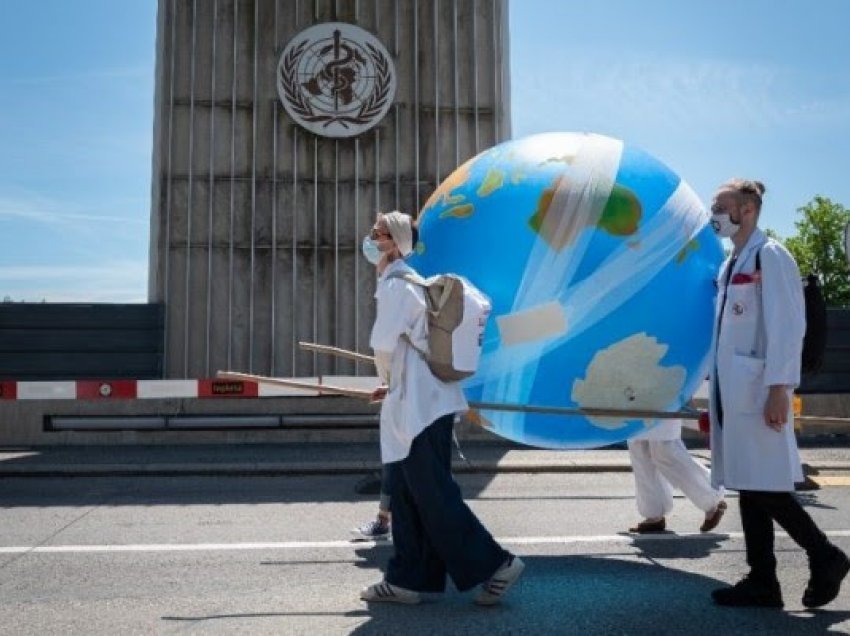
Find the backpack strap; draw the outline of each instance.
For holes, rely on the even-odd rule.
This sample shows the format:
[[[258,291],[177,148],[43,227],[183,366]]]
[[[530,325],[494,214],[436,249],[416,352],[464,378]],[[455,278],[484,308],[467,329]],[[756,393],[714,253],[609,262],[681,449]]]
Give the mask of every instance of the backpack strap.
[[[405,264],[404,267],[391,272],[386,275],[386,279],[394,279],[399,278],[408,280],[408,282],[422,284],[423,280],[413,269]]]
[[[763,288],[761,281],[758,282],[759,299],[760,311],[762,322],[761,328],[756,335],[755,347],[760,351],[762,343],[762,338],[766,338],[766,325],[764,313]],[[756,253],[755,272],[762,272],[760,254],[761,250],[768,241],[758,247]]]
[[[406,266],[405,268],[391,272],[387,276],[388,279],[402,279],[410,283],[421,287],[425,287],[425,280],[420,276],[411,268]],[[428,357],[427,352],[417,347],[407,333],[402,333],[400,339],[406,342],[413,350],[417,352],[424,361],[428,362]],[[427,305],[427,292],[426,295],[426,307]]]
[[[426,290],[426,303],[430,312],[436,315],[445,305],[449,298],[455,285],[462,284],[457,278],[450,276],[442,276],[443,283],[439,298],[435,299]],[[419,275],[411,269],[408,271],[391,272],[387,278],[400,278],[415,285],[427,290],[428,286],[426,280]]]

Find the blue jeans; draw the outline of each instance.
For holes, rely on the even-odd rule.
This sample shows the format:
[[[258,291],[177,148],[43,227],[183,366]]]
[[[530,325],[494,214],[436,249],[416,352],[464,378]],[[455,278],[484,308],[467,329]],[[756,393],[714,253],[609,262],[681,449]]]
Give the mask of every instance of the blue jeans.
[[[493,538],[463,500],[459,487],[452,477],[450,460],[454,415],[450,414],[437,419],[414,439],[409,454],[405,459],[385,465],[386,486],[391,499],[394,551],[387,568],[385,581],[403,588],[423,592],[444,592],[447,572],[459,591],[465,591],[488,580],[510,556]]]

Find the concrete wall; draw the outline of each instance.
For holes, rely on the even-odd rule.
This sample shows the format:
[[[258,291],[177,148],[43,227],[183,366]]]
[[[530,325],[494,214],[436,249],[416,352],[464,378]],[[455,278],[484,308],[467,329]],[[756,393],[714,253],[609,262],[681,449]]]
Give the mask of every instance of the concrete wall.
[[[56,445],[131,444],[160,445],[223,444],[306,442],[372,442],[378,452],[378,407],[360,400],[341,397],[287,397],[283,398],[237,399],[39,400],[0,400],[0,442],[4,447]],[[50,430],[45,426],[50,417],[86,418],[88,427],[94,426],[91,422],[108,418],[114,430],[91,428],[87,430]],[[482,428],[463,422],[457,427],[458,437],[463,440],[505,441]],[[273,428],[244,428],[246,419],[254,416],[267,418],[282,416],[279,425]],[[170,418],[169,430],[151,423],[133,424],[136,417],[147,417],[152,420]],[[199,429],[192,420],[210,415],[218,420]],[[152,426],[145,431],[142,426]]]
[[[359,253],[360,240],[372,224],[376,210],[417,211],[442,179],[467,158],[509,136],[507,0],[159,0],[157,51],[155,128],[149,300],[166,303],[164,377],[207,377],[222,369],[283,376],[373,373],[372,369],[299,351],[297,343],[303,340],[366,351],[373,314],[374,272]],[[275,74],[280,53],[295,35],[312,24],[330,21],[352,22],[377,36],[395,59],[398,87],[394,105],[378,126],[356,138],[335,140],[312,135],[289,118],[276,93]]]
[[[255,443],[375,440],[377,449],[377,427],[364,427],[360,430],[335,427],[330,421],[337,415],[375,415],[378,409],[361,401],[344,398],[314,398],[292,397],[259,399],[162,399],[94,401],[64,400],[25,400],[0,403],[0,439],[5,446],[100,444],[193,444],[216,443]],[[122,425],[130,428],[131,417],[138,416],[184,416],[217,415],[234,417],[269,414],[327,415],[324,426],[320,421],[313,427],[294,426],[289,428],[241,430],[235,428],[216,430],[61,430],[53,431],[45,430],[45,417],[56,416],[124,419]]]

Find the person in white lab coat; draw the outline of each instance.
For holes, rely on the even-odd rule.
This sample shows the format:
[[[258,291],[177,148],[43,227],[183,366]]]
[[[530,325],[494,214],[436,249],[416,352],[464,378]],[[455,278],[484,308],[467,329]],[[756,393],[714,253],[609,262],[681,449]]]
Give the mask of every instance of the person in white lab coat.
[[[793,495],[795,482],[804,480],[793,428],[792,391],[799,384],[802,341],[805,331],[805,307],[799,270],[791,254],[779,243],[767,237],[757,226],[765,188],[760,182],[735,179],[722,185],[713,198],[711,222],[717,234],[732,240],[733,251],[720,268],[712,344],[714,359],[710,380],[710,409],[713,484],[738,491],[749,573],[735,585],[713,591],[713,600],[720,605],[783,607],[782,593],[776,574],[773,521],[777,522],[808,554],[811,576],[801,601],[807,607],[818,607],[833,600],[850,568],[850,561],[840,549],[832,545]]]
[[[637,510],[645,518],[628,531],[636,533],[663,532],[666,528],[666,517],[673,508],[673,487],[678,488],[697,507],[706,514],[700,527],[701,532],[709,532],[718,526],[728,505],[724,502],[724,489],[712,487],[709,471],[691,456],[681,439],[681,419],[666,419],[658,422],[652,428],[629,439],[627,443],[635,483]]]
[[[502,549],[465,503],[451,472],[451,446],[455,415],[469,408],[458,382],[443,382],[434,376],[422,354],[428,349],[427,309],[423,288],[405,279],[403,275],[415,273],[404,261],[414,246],[414,230],[411,217],[400,212],[381,213],[363,245],[364,256],[377,267],[378,279],[376,292],[377,310],[370,340],[380,378],[387,384],[374,391],[373,399],[382,400],[380,419],[381,454],[392,517],[394,551],[383,580],[361,590],[360,599],[371,602],[419,603],[422,593],[444,592],[447,573],[461,592],[480,586],[474,600],[480,605],[497,604],[525,568],[521,559]]]

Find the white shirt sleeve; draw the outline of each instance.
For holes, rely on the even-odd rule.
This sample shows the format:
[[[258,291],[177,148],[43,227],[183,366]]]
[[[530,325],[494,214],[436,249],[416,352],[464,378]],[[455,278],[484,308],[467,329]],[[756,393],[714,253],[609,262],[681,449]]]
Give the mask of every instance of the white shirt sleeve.
[[[762,302],[766,341],[764,382],[766,386],[783,384],[794,386],[799,385],[802,342],[806,327],[805,320],[805,303],[799,270],[792,256],[779,244],[770,242],[761,249],[762,291]]]

